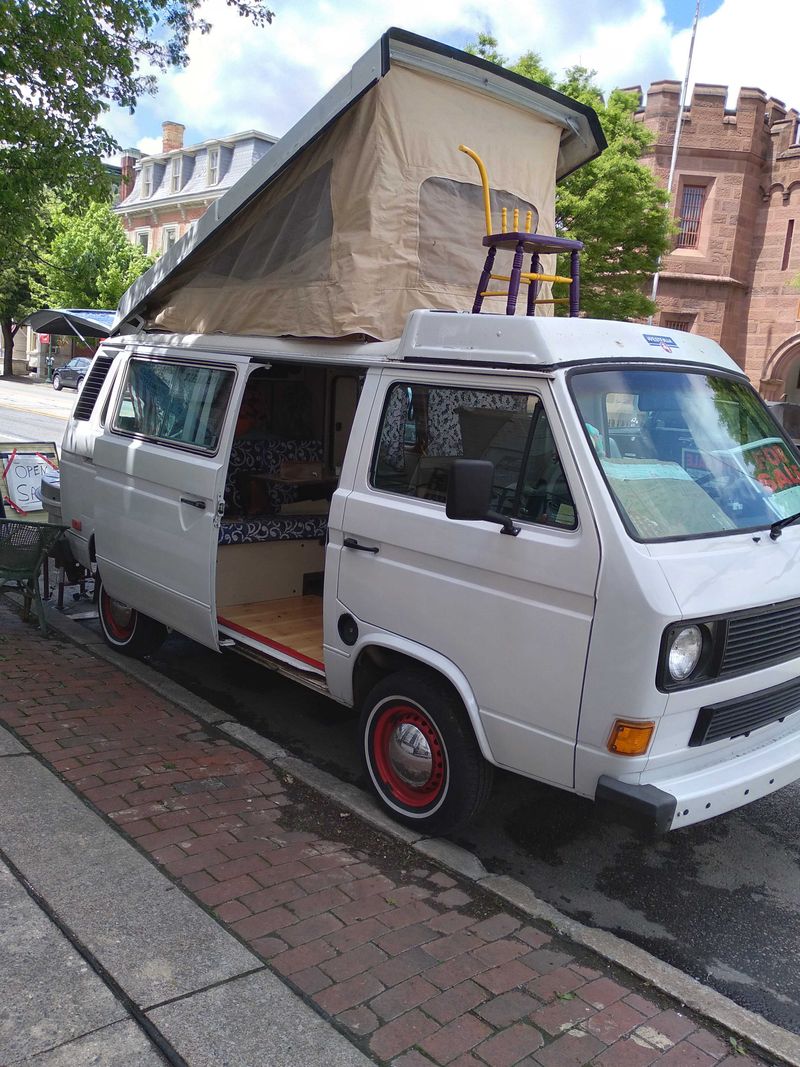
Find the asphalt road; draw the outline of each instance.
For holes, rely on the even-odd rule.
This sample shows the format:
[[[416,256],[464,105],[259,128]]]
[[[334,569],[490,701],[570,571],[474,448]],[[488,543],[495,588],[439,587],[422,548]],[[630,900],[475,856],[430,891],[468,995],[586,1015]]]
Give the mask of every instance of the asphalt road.
[[[75,391],[63,390],[58,394],[48,384],[21,379],[8,380],[0,378],[0,441],[22,441],[53,442],[60,447],[67,419],[75,400]]]
[[[782,1026],[800,1033],[800,968],[796,965],[800,946],[800,784],[730,814],[650,841],[623,826],[599,820],[591,803],[509,774],[499,774],[490,804],[481,819],[455,839],[479,855],[490,872],[512,874],[557,908],[587,923],[621,935]],[[364,782],[358,760],[357,721],[355,714],[234,654],[218,656],[184,638],[172,636],[151,662],[155,668],[298,754],[349,781]],[[60,440],[75,394],[56,394],[46,386],[0,382],[0,440]]]

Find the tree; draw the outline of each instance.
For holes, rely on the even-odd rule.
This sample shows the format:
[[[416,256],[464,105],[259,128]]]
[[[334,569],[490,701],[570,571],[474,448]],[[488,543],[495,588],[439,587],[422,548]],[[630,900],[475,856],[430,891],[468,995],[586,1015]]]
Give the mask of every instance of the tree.
[[[47,229],[48,239],[39,258],[39,277],[32,280],[31,289],[35,303],[41,307],[114,308],[122,295],[138,276],[154,262],[154,257],[147,256],[141,248],[129,241],[119,220],[106,201],[90,203],[86,211],[74,214],[62,203],[54,199],[49,204]]]
[[[19,322],[35,308],[31,293],[32,271],[30,265],[12,263],[0,257],[0,327],[2,331],[2,341],[4,356],[4,374],[11,375],[13,346],[15,337],[19,329]]]
[[[133,109],[142,95],[155,90],[157,72],[188,63],[187,47],[191,31],[209,32],[210,24],[198,16],[201,0],[47,0],[0,0],[0,230],[3,240],[1,269],[25,271],[21,257],[36,227],[37,214],[48,189],[77,204],[108,194],[108,179],[101,162],[120,148],[100,120],[112,103]],[[270,23],[273,17],[264,0],[227,0],[257,27]],[[6,303],[0,309],[4,339],[12,327]],[[11,373],[11,351],[4,343],[4,374]]]
[[[581,255],[581,307],[591,317],[614,319],[644,318],[656,309],[643,290],[644,282],[656,271],[659,257],[669,250],[672,227],[667,194],[658,186],[652,172],[639,160],[654,138],[644,126],[633,119],[638,102],[634,94],[613,91],[606,100],[594,80],[596,73],[581,66],[570,67],[560,80],[543,66],[540,55],[529,51],[512,65],[497,50],[497,42],[490,34],[482,34],[466,50],[557,90],[595,109],[609,145],[601,156],[564,178],[556,188],[557,234],[584,240],[585,248]],[[558,273],[563,274],[567,266],[559,265]]]

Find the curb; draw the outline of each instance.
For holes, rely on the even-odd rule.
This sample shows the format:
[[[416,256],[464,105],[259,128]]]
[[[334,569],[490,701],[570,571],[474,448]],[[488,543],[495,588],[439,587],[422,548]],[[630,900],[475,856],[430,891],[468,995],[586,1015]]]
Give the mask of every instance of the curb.
[[[132,676],[189,713],[260,755],[269,763],[353,813],[375,829],[416,850],[421,855],[472,882],[533,919],[544,922],[560,934],[623,969],[699,1015],[746,1040],[753,1049],[777,1059],[791,1067],[800,1067],[800,1037],[743,1007],[671,965],[610,932],[595,929],[573,919],[537,897],[529,887],[509,876],[490,874],[476,855],[444,839],[425,837],[391,820],[368,793],[292,755],[275,743],[235,720],[232,716],[163,677],[145,663],[127,658],[108,648],[102,639],[45,603],[47,623],[62,636]],[[5,597],[16,604],[18,598],[13,595]]]

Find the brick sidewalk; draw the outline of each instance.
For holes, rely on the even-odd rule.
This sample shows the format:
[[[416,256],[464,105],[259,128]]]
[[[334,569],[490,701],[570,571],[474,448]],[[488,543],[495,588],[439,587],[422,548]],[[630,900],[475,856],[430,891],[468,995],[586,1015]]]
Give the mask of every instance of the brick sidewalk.
[[[543,1067],[754,1067],[767,1061],[737,1051],[735,1044],[604,962],[499,907],[495,898],[422,862],[417,853],[383,837],[270,767],[265,761],[201,723],[124,672],[66,641],[43,639],[0,601],[0,719],[59,775],[260,956],[300,994],[377,1062],[400,1067],[510,1067],[515,1064]]]

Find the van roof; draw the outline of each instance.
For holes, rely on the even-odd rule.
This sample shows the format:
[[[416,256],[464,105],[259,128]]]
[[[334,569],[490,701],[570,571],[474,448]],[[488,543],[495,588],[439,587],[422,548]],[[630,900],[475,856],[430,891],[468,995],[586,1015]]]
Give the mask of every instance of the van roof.
[[[447,365],[467,371],[475,366],[544,372],[567,366],[613,361],[694,364],[740,374],[744,373],[716,342],[703,336],[642,324],[580,318],[533,317],[418,310],[410,314],[402,337],[392,341],[325,340],[219,335],[144,334],[119,336],[106,341],[106,346],[131,347],[223,356],[227,354],[247,355],[257,360],[290,360],[362,366],[403,363]]]
[[[717,342],[703,336],[644,324],[586,318],[519,316],[422,311],[411,314],[396,354],[400,359],[426,362],[484,364],[535,369],[554,369],[560,366],[615,360],[673,361],[718,367],[727,371],[744,373]]]

